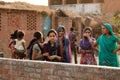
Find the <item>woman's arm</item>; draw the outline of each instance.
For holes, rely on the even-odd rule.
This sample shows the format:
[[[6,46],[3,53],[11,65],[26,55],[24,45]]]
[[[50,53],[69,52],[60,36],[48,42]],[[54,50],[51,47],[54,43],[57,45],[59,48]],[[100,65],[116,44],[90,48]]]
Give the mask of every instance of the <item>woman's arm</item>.
[[[118,48],[113,51],[113,53],[115,53],[119,51],[120,51],[120,39],[118,42]]]
[[[32,60],[38,60],[42,58],[42,54],[39,56],[38,57],[37,52],[38,51],[34,50],[32,52]]]
[[[96,51],[98,51],[98,47],[97,49],[98,44],[95,42],[93,45],[93,49]]]
[[[35,44],[33,45],[32,54],[32,60],[38,60],[42,58],[42,52],[41,55],[37,55],[39,54],[37,53],[42,51],[39,51],[39,48],[37,44]]]

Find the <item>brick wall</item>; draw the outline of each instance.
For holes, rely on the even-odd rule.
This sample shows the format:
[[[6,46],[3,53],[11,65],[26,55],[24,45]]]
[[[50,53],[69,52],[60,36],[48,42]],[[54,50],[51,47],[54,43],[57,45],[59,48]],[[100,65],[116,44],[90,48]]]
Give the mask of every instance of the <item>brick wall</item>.
[[[69,34],[70,30],[70,29],[72,26],[72,19],[68,17],[59,17],[58,20],[58,25],[63,25],[65,28],[67,33]]]
[[[10,40],[10,34],[11,34],[16,30],[21,30],[25,32],[25,36],[24,37],[26,41],[26,46],[28,46],[29,41],[32,39],[33,35],[34,32],[37,31],[42,31],[42,16],[41,18],[42,14],[41,16],[40,13],[33,12],[29,11],[23,11],[15,10],[17,11],[11,10],[12,11],[4,10],[0,10],[1,18],[0,17],[1,21],[0,19],[1,22],[0,27],[1,25],[0,36],[0,44],[1,42],[0,51],[7,54],[4,54],[5,57],[9,57],[9,55],[10,51],[8,47]],[[32,16],[31,18],[34,18],[34,19],[29,20],[28,17],[29,17]],[[33,30],[28,29],[28,27],[32,29],[33,29]],[[31,26],[26,26],[29,24]],[[35,14],[35,18],[34,17]],[[29,15],[31,16],[28,16]]]
[[[0,80],[119,80],[120,78],[120,68],[105,67],[95,66],[79,65],[78,63],[77,65],[73,64],[57,63],[37,61],[21,60],[17,60],[4,58],[0,58]]]
[[[21,30],[25,32],[25,34],[24,38],[26,42],[26,46],[28,46],[29,43],[33,36],[33,33],[36,31],[41,31],[42,33],[43,29],[42,16],[40,13],[30,11],[26,11],[12,10],[0,10],[0,37],[1,35],[0,40],[1,45],[0,47],[0,51],[4,53],[5,53],[4,56],[5,57],[10,57],[10,51],[8,47],[10,40],[10,34],[11,34],[16,30]],[[70,31],[71,26],[72,28],[72,19],[68,17],[56,17],[54,14],[51,18],[52,22],[52,28],[57,29],[58,25],[63,25],[66,27],[68,34]]]

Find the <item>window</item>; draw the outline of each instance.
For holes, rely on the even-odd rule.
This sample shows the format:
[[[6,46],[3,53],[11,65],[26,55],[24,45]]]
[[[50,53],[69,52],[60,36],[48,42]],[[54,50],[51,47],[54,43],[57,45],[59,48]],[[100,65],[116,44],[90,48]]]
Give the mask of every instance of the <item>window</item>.
[[[28,14],[27,17],[27,30],[36,30],[36,15],[34,14]]]
[[[77,4],[77,0],[66,0],[66,4]]]
[[[81,3],[93,3],[93,0],[81,0]]]
[[[103,0],[98,0],[95,2],[102,3],[105,1]]]
[[[49,4],[50,2],[50,5],[58,5],[62,4],[62,0],[50,0]]]

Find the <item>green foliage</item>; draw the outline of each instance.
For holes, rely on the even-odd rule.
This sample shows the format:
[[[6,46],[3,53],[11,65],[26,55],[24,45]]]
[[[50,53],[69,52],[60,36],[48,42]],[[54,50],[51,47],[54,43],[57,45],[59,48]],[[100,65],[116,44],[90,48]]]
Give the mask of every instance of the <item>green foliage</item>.
[[[116,15],[112,18],[113,23],[115,23],[120,29],[120,13]]]

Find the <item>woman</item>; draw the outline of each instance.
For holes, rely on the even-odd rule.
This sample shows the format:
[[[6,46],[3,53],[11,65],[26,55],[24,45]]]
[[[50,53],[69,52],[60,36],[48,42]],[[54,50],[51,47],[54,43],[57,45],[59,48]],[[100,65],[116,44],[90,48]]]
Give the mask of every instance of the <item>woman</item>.
[[[59,49],[60,50],[58,50],[61,55],[63,59],[63,62],[67,63],[71,63],[71,53],[70,42],[68,38],[67,39],[68,35],[67,37],[64,26],[58,26],[57,33],[58,31],[58,36],[57,45]]]
[[[92,29],[90,27],[86,27],[83,32],[83,37],[80,41],[79,48],[81,55],[81,57],[80,64],[84,64],[95,65],[97,64],[94,56],[93,46],[92,45],[95,41],[95,40],[92,36]]]
[[[33,39],[33,43],[32,43],[30,48],[30,52],[33,52],[31,53],[30,54],[30,61],[31,59],[34,60],[42,60],[43,54],[42,56],[43,50],[42,42],[43,44],[42,39],[43,37],[41,32],[35,32],[34,35],[35,38]]]
[[[43,53],[44,59],[48,61],[59,62],[61,62],[62,58],[60,54],[58,52],[58,48],[56,44],[56,40],[57,34],[55,30],[53,29],[52,29],[48,32],[47,36],[48,38],[48,42],[44,44],[44,48]]]
[[[112,27],[110,24],[106,23],[107,24],[103,24],[102,27],[102,33],[103,33],[97,40],[96,46],[97,44],[99,47],[98,51],[99,55],[99,65],[104,66],[108,66],[119,67],[118,53],[116,52],[120,50],[120,47],[117,47],[117,42],[120,43],[120,40],[115,36],[113,32]]]

